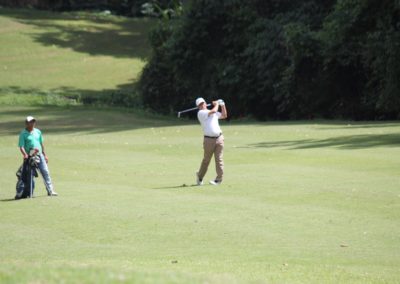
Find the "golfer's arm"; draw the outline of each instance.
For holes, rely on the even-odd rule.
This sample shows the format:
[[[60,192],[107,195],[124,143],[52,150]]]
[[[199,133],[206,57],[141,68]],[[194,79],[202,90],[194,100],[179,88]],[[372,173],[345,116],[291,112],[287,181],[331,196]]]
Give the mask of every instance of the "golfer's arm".
[[[26,152],[24,148],[24,147],[19,147],[20,151],[24,157],[28,154]]]
[[[226,119],[228,116],[227,110],[225,105],[222,105],[221,108],[221,115],[220,119]]]
[[[215,104],[211,110],[210,110],[208,115],[210,116],[211,115],[218,112],[219,105],[217,104]]]
[[[42,154],[45,156],[46,156],[45,151],[44,145],[45,144],[41,143],[42,150]]]

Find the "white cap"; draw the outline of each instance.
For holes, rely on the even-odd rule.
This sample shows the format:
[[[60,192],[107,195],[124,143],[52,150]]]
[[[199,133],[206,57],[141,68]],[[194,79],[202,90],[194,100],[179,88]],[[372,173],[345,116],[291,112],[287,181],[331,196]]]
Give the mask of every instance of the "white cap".
[[[201,98],[197,98],[196,101],[196,106],[198,106],[202,103],[205,103],[206,102],[203,98],[199,97]]]
[[[25,121],[27,122],[36,121],[36,119],[32,116],[27,116]]]

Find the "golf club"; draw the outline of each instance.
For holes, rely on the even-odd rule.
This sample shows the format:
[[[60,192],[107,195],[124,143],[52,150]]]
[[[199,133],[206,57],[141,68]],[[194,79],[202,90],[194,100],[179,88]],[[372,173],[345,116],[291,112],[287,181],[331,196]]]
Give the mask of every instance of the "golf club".
[[[33,198],[33,171],[31,167],[30,168],[30,194],[29,198]]]
[[[195,108],[192,108],[184,110],[178,112],[178,118],[180,118],[182,113],[185,113],[193,111],[198,109],[198,107],[193,107]],[[207,107],[211,106],[211,103],[210,103],[206,105],[208,106]]]

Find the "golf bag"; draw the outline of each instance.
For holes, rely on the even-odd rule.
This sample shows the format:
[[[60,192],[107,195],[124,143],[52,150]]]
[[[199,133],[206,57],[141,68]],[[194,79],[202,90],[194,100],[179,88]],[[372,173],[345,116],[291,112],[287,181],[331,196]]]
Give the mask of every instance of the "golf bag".
[[[18,170],[16,174],[17,178],[16,190],[16,194],[15,199],[29,198],[33,197],[34,188],[35,186],[34,177],[38,177],[37,167],[40,162],[40,157],[36,155],[32,155],[34,156],[29,156],[29,158],[25,160],[23,164]]]

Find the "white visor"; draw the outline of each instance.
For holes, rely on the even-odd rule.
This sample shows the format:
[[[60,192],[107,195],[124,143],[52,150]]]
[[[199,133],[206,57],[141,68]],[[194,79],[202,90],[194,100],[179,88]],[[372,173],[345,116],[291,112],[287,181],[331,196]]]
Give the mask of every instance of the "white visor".
[[[196,106],[198,106],[202,103],[205,103],[205,100],[202,98],[197,98],[196,101]]]

